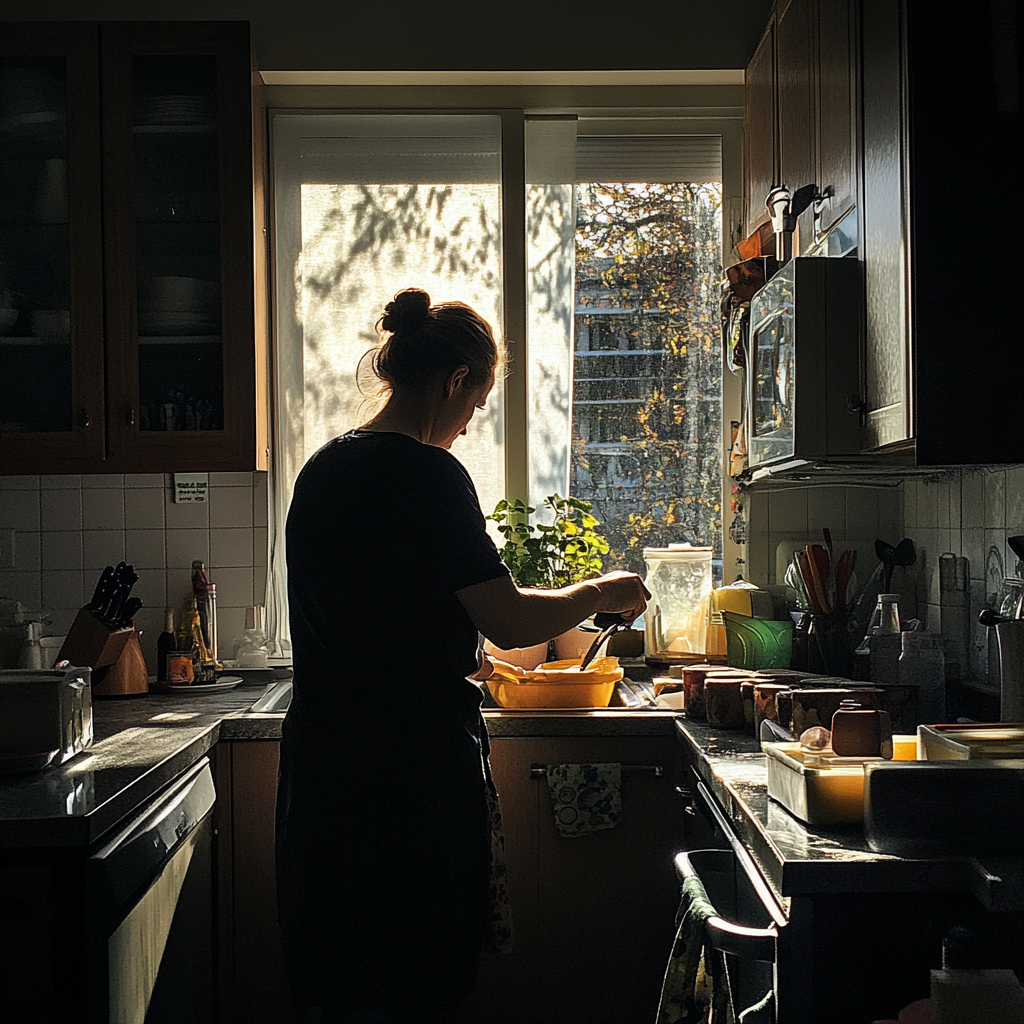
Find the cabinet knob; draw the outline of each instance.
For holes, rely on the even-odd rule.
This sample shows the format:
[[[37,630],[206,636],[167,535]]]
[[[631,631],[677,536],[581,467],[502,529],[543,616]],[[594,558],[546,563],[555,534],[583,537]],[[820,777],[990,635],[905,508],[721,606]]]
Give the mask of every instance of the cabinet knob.
[[[88,410],[83,409],[79,416],[81,429],[88,429],[92,424],[91,416]]]
[[[128,422],[131,427],[135,427],[136,418],[134,406],[128,409]]]

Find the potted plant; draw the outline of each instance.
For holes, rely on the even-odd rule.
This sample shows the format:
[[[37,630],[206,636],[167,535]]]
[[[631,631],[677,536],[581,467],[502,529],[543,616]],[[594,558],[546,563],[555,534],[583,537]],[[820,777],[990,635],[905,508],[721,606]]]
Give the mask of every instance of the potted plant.
[[[595,529],[599,522],[591,513],[592,503],[570,497],[563,497],[557,494],[545,498],[545,504],[554,514],[552,523],[531,523],[529,517],[537,510],[520,500],[499,501],[488,519],[496,522],[504,541],[500,553],[518,586],[555,589],[581,582],[601,574],[603,555],[609,552],[608,542]],[[589,645],[593,635],[577,627],[555,639],[556,655],[560,658],[580,657]],[[497,657],[531,670],[545,659],[547,644],[511,651],[492,650]]]

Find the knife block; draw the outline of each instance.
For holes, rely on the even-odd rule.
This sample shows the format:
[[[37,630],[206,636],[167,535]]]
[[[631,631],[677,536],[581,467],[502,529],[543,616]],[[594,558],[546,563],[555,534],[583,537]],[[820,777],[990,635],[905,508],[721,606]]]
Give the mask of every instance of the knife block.
[[[66,660],[77,666],[88,666],[92,668],[92,691],[94,696],[128,696],[148,693],[148,673],[135,627],[112,629],[100,620],[94,612],[84,606],[77,614],[58,655],[58,660]]]

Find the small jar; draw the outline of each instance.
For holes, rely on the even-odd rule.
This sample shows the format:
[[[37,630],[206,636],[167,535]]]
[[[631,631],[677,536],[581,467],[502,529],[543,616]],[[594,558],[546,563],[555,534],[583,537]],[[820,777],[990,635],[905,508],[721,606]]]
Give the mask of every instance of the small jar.
[[[855,700],[844,700],[832,717],[832,749],[836,755],[848,757],[879,757],[892,760],[893,754],[892,732],[890,716],[886,711],[862,708]]]
[[[754,692],[755,684],[754,680],[748,679],[740,683],[740,692],[743,711],[744,723],[745,730],[749,734],[757,735],[755,728]]]
[[[738,676],[708,675],[703,686],[707,720],[710,724],[721,728],[742,730],[745,726],[745,720],[741,689],[744,679]]]
[[[701,721],[706,720],[706,712],[704,694],[704,684],[707,674],[714,670],[714,666],[708,664],[684,665],[682,673],[684,700],[684,710],[687,718]]]
[[[790,687],[782,683],[754,681],[753,688],[754,710],[754,727],[759,733],[761,722],[767,719],[781,725],[777,704],[778,695],[789,691]]]

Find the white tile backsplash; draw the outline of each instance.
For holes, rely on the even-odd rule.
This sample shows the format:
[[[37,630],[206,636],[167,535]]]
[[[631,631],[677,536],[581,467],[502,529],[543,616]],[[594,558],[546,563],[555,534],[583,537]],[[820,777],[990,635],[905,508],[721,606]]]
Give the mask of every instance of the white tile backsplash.
[[[223,528],[243,528],[251,531],[253,524],[253,490],[237,487],[219,488],[209,501],[210,519],[210,527],[214,529]]]
[[[84,530],[123,531],[125,526],[124,495],[123,488],[111,488],[107,489],[82,489],[82,521]]]
[[[78,608],[90,598],[101,569],[123,559],[134,564],[141,577],[132,592],[146,602],[136,622],[144,630],[143,649],[152,672],[155,643],[165,605],[179,609],[189,588],[192,559],[203,559],[217,588],[219,612],[226,618],[220,629],[229,644],[241,633],[245,609],[254,603],[254,574],[259,602],[263,603],[267,539],[267,473],[212,473],[207,504],[174,505],[169,474],[31,475],[0,477],[0,528],[15,529],[15,567],[0,569],[0,596],[20,601],[28,608],[45,610],[53,621],[46,633],[57,635],[67,630]]]
[[[41,492],[36,489],[24,490],[19,489],[11,491],[0,490],[0,527],[8,528],[16,530],[39,531],[41,522]]]
[[[168,568],[190,568],[193,560],[198,559],[209,562],[210,531],[206,529],[176,529],[167,531],[166,546],[166,564]]]
[[[125,561],[133,565],[141,574],[142,570],[157,569],[163,570],[167,564],[165,545],[166,544],[165,531],[161,529],[149,529],[141,530],[129,529],[124,532]]]
[[[209,560],[211,568],[216,569],[227,567],[250,567],[254,564],[253,531],[251,527],[247,529],[210,529],[210,556]]]
[[[124,494],[125,529],[152,529],[163,530],[165,525],[164,516],[164,490],[160,487],[125,489]]]
[[[82,530],[82,495],[80,487],[75,489],[41,490],[40,495],[41,530],[48,531]]]
[[[1002,597],[1002,576],[1015,573],[1016,561],[1006,542],[1009,536],[1024,535],[1024,467],[1020,466],[953,469],[928,478],[907,478],[894,487],[884,489],[817,487],[745,494],[750,529],[745,577],[759,583],[776,583],[775,552],[780,543],[805,537],[807,542],[820,540],[820,527],[829,524],[838,543],[840,524],[845,516],[845,541],[863,541],[856,571],[863,584],[877,565],[872,548],[876,536],[894,544],[906,536],[915,542],[918,560],[910,569],[894,572],[892,588],[901,595],[901,614],[923,618],[932,630],[941,626],[939,557],[948,551],[969,561],[971,634],[965,643],[970,657],[963,669],[963,678],[998,683],[998,662],[990,650],[990,638],[984,628],[975,626],[978,612],[987,605],[997,605]],[[1002,563],[987,574],[990,548],[995,548]]]
[[[83,566],[83,546],[82,531],[59,531],[55,532],[44,532],[41,536],[41,546],[42,566],[43,570],[81,570]]]

